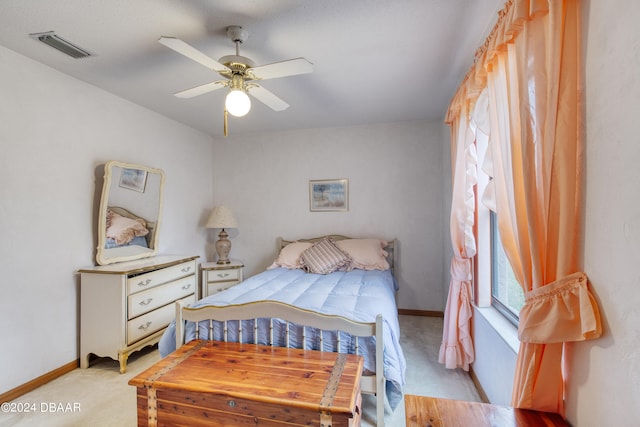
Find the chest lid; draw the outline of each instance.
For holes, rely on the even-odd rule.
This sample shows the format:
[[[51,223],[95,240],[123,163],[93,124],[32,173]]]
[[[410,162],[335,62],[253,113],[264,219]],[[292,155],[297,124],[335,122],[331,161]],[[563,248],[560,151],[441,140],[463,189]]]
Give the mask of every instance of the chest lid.
[[[129,381],[130,385],[157,389],[175,389],[193,392],[218,394],[227,397],[301,408],[316,412],[351,413],[358,399],[360,378],[364,359],[360,356],[328,352],[283,348],[250,344],[227,343],[215,341],[194,340],[187,344]]]

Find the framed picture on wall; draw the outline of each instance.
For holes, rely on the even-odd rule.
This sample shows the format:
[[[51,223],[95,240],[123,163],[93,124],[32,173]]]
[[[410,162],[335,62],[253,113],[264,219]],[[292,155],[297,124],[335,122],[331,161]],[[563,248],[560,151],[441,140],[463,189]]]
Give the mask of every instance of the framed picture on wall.
[[[309,180],[309,193],[310,211],[315,212],[340,211],[348,211],[348,179],[333,179],[329,180]]]
[[[123,168],[121,174],[119,185],[120,187],[125,188],[139,192],[144,193],[146,184],[147,175],[147,171],[138,169]]]

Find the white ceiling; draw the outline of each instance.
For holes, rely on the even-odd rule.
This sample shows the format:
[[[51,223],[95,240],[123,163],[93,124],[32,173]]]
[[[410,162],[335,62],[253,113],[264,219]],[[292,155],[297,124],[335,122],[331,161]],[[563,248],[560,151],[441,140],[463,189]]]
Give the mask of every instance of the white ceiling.
[[[217,74],[158,43],[160,35],[180,38],[215,59],[235,53],[235,45],[226,37],[226,26],[240,25],[251,33],[240,49],[240,54],[261,65],[302,56],[314,64],[314,73],[264,81],[263,86],[291,105],[286,111],[275,112],[253,99],[252,111],[243,118],[230,117],[229,132],[236,133],[359,125],[378,122],[396,122],[408,120],[439,120],[443,118],[450,100],[473,61],[473,55],[493,26],[505,0],[63,0],[1,0],[0,5],[0,44],[27,57],[214,136],[222,136],[224,89],[189,99],[175,98],[173,93],[218,79]],[[73,59],[35,40],[28,34],[51,31],[93,53],[88,59]]]

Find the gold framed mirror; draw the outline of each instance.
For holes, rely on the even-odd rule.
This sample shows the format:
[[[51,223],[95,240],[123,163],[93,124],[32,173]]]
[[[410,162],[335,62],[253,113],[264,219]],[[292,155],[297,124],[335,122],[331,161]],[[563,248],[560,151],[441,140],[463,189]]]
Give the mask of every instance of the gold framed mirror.
[[[162,170],[146,166],[115,161],[110,161],[105,164],[104,180],[98,218],[98,242],[96,260],[99,265],[103,265],[149,257],[156,255],[158,247],[163,200],[164,174]]]

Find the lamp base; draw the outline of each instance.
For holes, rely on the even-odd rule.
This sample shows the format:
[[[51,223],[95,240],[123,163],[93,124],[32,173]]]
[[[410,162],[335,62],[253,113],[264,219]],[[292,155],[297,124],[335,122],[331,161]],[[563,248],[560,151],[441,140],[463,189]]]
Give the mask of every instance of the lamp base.
[[[227,239],[228,235],[223,228],[219,234],[218,233],[219,240],[215,242],[215,246],[218,257],[217,264],[229,264],[230,262],[228,255],[230,251],[231,247],[231,242]]]

